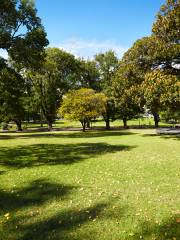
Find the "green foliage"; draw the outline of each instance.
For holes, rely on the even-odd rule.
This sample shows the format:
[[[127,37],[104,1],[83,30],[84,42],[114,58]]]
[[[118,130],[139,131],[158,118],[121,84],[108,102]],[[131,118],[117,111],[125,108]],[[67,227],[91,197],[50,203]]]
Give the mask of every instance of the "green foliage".
[[[96,66],[96,62],[92,60],[88,60],[80,59],[79,61],[79,65],[78,78],[80,82],[79,85],[81,87],[90,88],[95,90],[98,91],[100,90],[100,78],[99,80],[100,75],[98,70]]]
[[[161,119],[165,120],[166,124],[167,122],[169,123],[173,123],[173,124],[177,122],[180,122],[180,109],[176,110],[170,109],[166,109],[166,110],[161,112],[160,115],[161,115]]]
[[[120,109],[120,115],[131,117],[142,110],[142,106],[146,104],[154,115],[158,125],[158,111],[165,109],[163,108],[177,109],[180,107],[179,100],[179,67],[176,65],[180,63],[180,36],[179,32],[180,26],[180,7],[179,0],[167,1],[167,3],[161,7],[161,9],[153,26],[153,33],[150,37],[145,37],[136,41],[133,45],[124,55],[119,68],[116,74],[112,85],[114,98],[116,103]]]
[[[0,3],[0,48],[7,50],[9,55],[14,61],[27,67],[38,67],[41,59],[43,59],[44,55],[43,51],[45,46],[48,44],[48,40],[46,38],[46,34],[44,30],[39,17],[37,17],[36,12],[33,1],[29,0],[1,0]]]
[[[79,120],[82,124],[84,132],[86,123],[91,121],[93,119],[101,115],[106,111],[105,107],[107,99],[103,93],[96,93],[93,89],[89,89],[83,88],[82,89],[71,91],[65,95],[64,95],[62,104],[60,110],[60,115],[64,117],[66,119],[75,120]]]
[[[97,54],[95,57],[95,62],[96,60],[98,71],[99,69],[100,77],[100,87],[101,91],[107,95],[109,97],[111,96],[110,89],[110,88],[114,74],[118,67],[119,62],[117,57],[115,53],[111,50],[104,53]]]
[[[135,74],[137,73],[135,68],[131,65],[124,62],[121,62],[119,68],[116,73],[113,80],[112,87],[112,92],[115,103],[117,110],[118,117],[124,121],[124,127],[126,127],[126,121],[131,119],[135,117],[140,113],[141,113],[143,109],[142,110],[141,101],[138,100],[141,99],[141,93],[139,90],[139,80],[140,78]]]
[[[161,109],[165,109],[170,108],[168,109],[178,110],[180,107],[180,79],[179,77],[175,75],[169,74],[161,70],[155,70],[157,71],[152,71],[146,74],[145,80],[142,85],[144,90],[144,95],[146,99],[146,103],[148,107],[154,111],[158,111]]]
[[[111,87],[113,78],[116,71],[119,65],[119,61],[114,51],[111,50],[104,53],[97,54],[95,57],[97,68],[99,72],[100,77],[99,82],[99,90],[103,92],[108,98],[106,106],[106,110],[104,114],[103,113],[103,117],[106,123],[106,129],[110,129],[110,119],[113,120],[115,119],[116,110],[113,98],[112,97],[112,91]]]
[[[25,86],[24,85],[24,79],[12,69],[10,68],[5,68],[0,71],[0,120],[3,121],[7,122],[11,120],[21,120],[24,115],[24,110],[22,104],[22,98],[23,100]]]
[[[134,72],[141,82],[142,80],[145,72],[149,70],[151,67],[155,67],[154,65],[155,63],[153,58],[152,53],[156,47],[156,45],[152,36],[148,36],[150,37],[144,37],[140,39],[137,40],[133,45],[124,55],[122,61],[123,59],[123,62],[129,65],[130,70]]]
[[[120,118],[126,120],[136,117],[139,114],[143,112],[143,108],[146,102],[143,91],[144,91],[143,87],[143,83],[145,78],[146,73],[152,69],[159,67],[159,62],[156,61],[153,54],[156,48],[156,42],[154,41],[154,37],[150,36],[151,37],[145,37],[136,41],[133,45],[124,55],[117,71],[114,78],[112,86],[112,90],[116,105],[118,107],[119,113]]]
[[[164,4],[162,5],[160,10],[157,15],[155,23],[154,23],[152,28],[153,34],[154,34],[159,38],[163,39],[166,43],[167,42],[179,43],[180,33],[179,31],[180,27],[180,1],[178,0],[166,0],[166,4]]]
[[[62,99],[63,94],[69,89],[74,87],[76,81],[76,77],[77,61],[71,54],[61,50],[57,48],[47,48],[46,51],[46,56],[45,60],[42,64],[40,71],[34,71],[28,72],[27,76],[31,79],[32,83],[32,90],[34,94],[35,99],[36,99],[49,126],[49,130],[51,130],[53,122],[56,116],[57,110]]]
[[[154,23],[152,28],[153,36],[155,37],[156,41],[155,58],[159,60],[159,63],[163,65],[164,67],[165,68],[177,74],[179,74],[179,68],[176,68],[176,64],[180,64],[180,31],[179,33],[180,25],[180,1],[178,0],[166,0],[166,4],[162,5],[162,6],[157,16],[155,23]]]
[[[34,6],[34,2],[30,0],[0,0],[0,48],[4,49],[7,51],[10,58],[9,62],[8,62],[0,56],[0,91],[1,95],[0,97],[1,101],[0,110],[1,119],[12,120],[16,121],[19,130],[21,130],[21,121],[24,116],[24,107],[27,109],[25,96],[26,92],[25,83],[23,79],[20,75],[21,74],[20,69],[24,68],[39,68],[44,57],[44,47],[48,44],[48,40],[46,38],[46,34],[44,30],[39,17],[37,17],[36,10]],[[14,67],[14,69],[10,69],[9,65]],[[16,68],[17,72],[14,72]]]

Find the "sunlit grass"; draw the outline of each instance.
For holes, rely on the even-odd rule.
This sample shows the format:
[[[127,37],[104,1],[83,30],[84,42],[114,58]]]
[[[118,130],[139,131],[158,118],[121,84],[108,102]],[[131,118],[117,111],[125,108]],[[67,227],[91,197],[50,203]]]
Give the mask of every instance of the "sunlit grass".
[[[85,132],[64,132],[4,133],[0,133],[0,239],[4,240],[29,239],[35,240],[48,239],[101,239],[162,239],[180,239],[180,223],[180,201],[179,197],[180,187],[179,183],[180,175],[180,138],[175,136],[156,136],[154,130],[146,130],[95,131]]]

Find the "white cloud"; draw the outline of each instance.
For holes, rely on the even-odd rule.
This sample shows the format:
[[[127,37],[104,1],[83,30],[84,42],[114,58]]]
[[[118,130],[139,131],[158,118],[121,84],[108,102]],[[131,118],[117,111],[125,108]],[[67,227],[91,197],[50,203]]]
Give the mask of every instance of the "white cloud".
[[[93,58],[94,55],[101,52],[105,52],[109,50],[111,50],[115,51],[115,52],[119,58],[121,58],[128,48],[123,47],[116,43],[116,42],[108,40],[100,42],[101,41],[93,40],[84,40],[75,38],[71,38],[61,42],[58,46],[56,44],[56,47],[58,47],[64,50],[73,54],[77,57],[89,58]],[[8,54],[6,50],[0,49],[0,56],[6,59],[8,58]],[[54,45],[50,45],[53,47],[54,47]]]
[[[127,52],[127,48],[121,46],[115,42],[113,41],[108,41],[110,40],[99,42],[101,41],[94,40],[90,40],[88,41],[80,39],[73,38],[62,42],[58,45],[58,47],[64,50],[73,54],[78,57],[88,58],[92,58],[95,54],[102,52],[107,52],[105,51],[111,50],[115,51],[118,57],[121,58],[123,55],[126,50]]]
[[[8,59],[8,54],[6,50],[0,49],[0,56],[5,59]]]

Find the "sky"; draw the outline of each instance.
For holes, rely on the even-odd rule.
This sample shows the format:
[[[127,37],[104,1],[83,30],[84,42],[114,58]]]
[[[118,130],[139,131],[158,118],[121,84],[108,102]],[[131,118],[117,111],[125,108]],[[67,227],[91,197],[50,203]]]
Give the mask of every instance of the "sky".
[[[137,39],[150,35],[152,24],[158,11],[165,0],[35,0],[35,4],[37,9],[37,14],[41,19],[49,40],[51,47],[58,47],[74,54],[74,55],[86,58],[92,58],[96,53],[103,52],[111,49],[115,51],[120,59],[124,52],[128,50]]]

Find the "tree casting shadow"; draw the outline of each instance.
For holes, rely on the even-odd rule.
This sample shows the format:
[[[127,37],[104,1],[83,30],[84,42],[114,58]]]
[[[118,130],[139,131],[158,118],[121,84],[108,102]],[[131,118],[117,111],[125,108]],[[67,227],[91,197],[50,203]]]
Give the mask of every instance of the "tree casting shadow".
[[[111,145],[104,143],[79,143],[74,144],[36,144],[28,146],[20,146],[16,148],[0,148],[0,164],[7,167],[18,168],[29,167],[33,167],[45,165],[71,164],[84,160],[91,157],[94,157],[101,154],[112,153],[119,151],[125,150],[127,151],[131,149],[136,146],[116,145]]]

